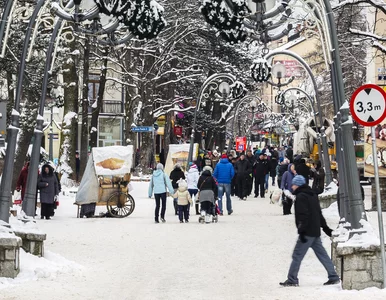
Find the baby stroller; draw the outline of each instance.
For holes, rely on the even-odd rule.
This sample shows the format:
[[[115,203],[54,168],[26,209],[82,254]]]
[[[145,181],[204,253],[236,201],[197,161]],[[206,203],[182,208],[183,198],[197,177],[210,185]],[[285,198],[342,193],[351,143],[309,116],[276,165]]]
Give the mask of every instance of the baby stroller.
[[[214,203],[210,201],[204,201],[199,203],[201,203],[201,208],[200,212],[199,223],[203,224],[204,223],[217,223],[218,221],[219,209],[217,203]]]

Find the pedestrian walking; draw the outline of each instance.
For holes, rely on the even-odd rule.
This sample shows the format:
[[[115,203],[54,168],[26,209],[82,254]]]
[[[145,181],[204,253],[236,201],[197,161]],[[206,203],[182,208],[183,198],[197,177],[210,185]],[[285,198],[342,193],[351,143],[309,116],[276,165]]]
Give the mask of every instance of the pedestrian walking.
[[[259,190],[260,192],[260,197],[263,198],[265,197],[265,177],[267,173],[268,175],[269,169],[268,162],[266,159],[266,154],[264,153],[260,153],[259,158],[256,162],[255,175],[254,173],[255,181],[255,186],[254,197],[257,198],[259,194]]]
[[[181,170],[181,165],[178,163],[176,163],[173,170],[172,170],[170,174],[170,178],[174,191],[170,193],[174,194],[177,191],[178,187],[178,181],[181,179],[185,179],[185,175],[182,169]],[[173,203],[175,211],[175,215],[178,215],[178,211],[177,198],[173,198]]]
[[[177,192],[172,197],[177,198],[178,210],[180,223],[184,222],[185,219],[185,223],[189,223],[189,205],[192,204],[192,200],[190,195],[188,191],[188,186],[186,181],[182,179],[178,181],[178,187]]]
[[[312,189],[316,194],[320,194],[323,193],[324,189],[325,176],[325,172],[321,165],[321,161],[317,160],[319,161],[314,162],[313,168],[309,169],[311,170],[311,177],[313,178]]]
[[[44,164],[41,169],[41,173],[38,178],[37,185],[40,191],[41,215],[41,219],[45,219],[49,220],[53,214],[54,210],[54,203],[57,196],[59,192],[58,182],[53,169],[49,164]]]
[[[205,166],[198,182],[199,192],[199,202],[201,206],[200,208],[200,212],[204,211],[205,213],[206,222],[209,222],[208,216],[213,214],[213,208],[215,208],[218,191],[218,186],[216,181],[212,175],[213,169],[209,166]]]
[[[170,180],[164,172],[163,170],[164,168],[162,164],[158,163],[155,171],[154,171],[149,184],[148,193],[150,199],[154,193],[156,207],[155,208],[155,223],[159,223],[159,214],[162,222],[166,222],[165,218],[166,204],[167,194],[167,190],[172,194],[174,193],[174,189]],[[162,203],[161,214],[160,216],[160,206]]]
[[[253,154],[251,150],[248,150],[247,152],[246,159],[248,160],[252,167],[252,171],[249,175],[251,176],[247,177],[247,190],[248,188],[247,196],[251,195],[252,191],[253,183],[253,176],[256,166],[256,158]]]
[[[24,199],[26,188],[27,179],[28,175],[29,165],[29,161],[27,161],[20,172],[16,185],[16,189],[19,193],[21,190],[21,200],[23,201]]]
[[[331,260],[322,244],[320,237],[321,233],[320,227],[329,236],[331,237],[332,231],[328,226],[325,219],[322,214],[319,202],[318,197],[306,183],[305,177],[298,175],[292,179],[292,187],[293,193],[296,197],[295,206],[295,221],[299,236],[292,255],[292,260],[286,281],[279,283],[283,286],[298,286],[299,284],[298,275],[301,263],[309,248],[312,248],[315,254],[326,270],[328,275],[328,281],[323,284],[326,285],[331,285],[338,284],[340,281],[339,277]]]
[[[294,164],[288,164],[288,169],[283,175],[281,183],[281,188],[283,191],[288,190],[292,193],[293,192],[292,187],[292,181],[296,174],[295,168]],[[285,196],[283,202],[282,201],[283,207],[283,215],[286,215],[291,214],[291,210],[293,202],[293,200],[289,197]]]
[[[306,164],[306,163],[305,159],[301,158],[295,168],[296,172],[296,174],[303,176],[306,180],[306,184],[308,185],[309,183],[310,169]]]
[[[196,164],[193,163],[190,167],[190,168],[186,177],[187,177],[187,186],[190,197],[197,196],[198,190],[198,185],[197,187],[198,181],[200,176],[199,175],[198,169]],[[199,215],[199,203],[196,201],[195,205],[196,215]]]
[[[237,181],[237,174],[236,170],[235,169],[235,173],[234,177],[232,178],[231,185],[231,196],[237,196],[239,195]],[[236,164],[238,160],[237,158],[233,157],[231,162],[233,167],[235,168]]]
[[[222,199],[225,192],[226,198],[226,203],[228,214],[230,216],[233,212],[230,194],[231,192],[231,181],[235,174],[234,169],[231,163],[230,163],[226,154],[223,154],[213,173],[213,177],[217,180],[218,184],[218,202],[220,211],[220,215],[223,215]]]
[[[240,200],[246,200],[248,195],[248,181],[250,177],[250,175],[252,171],[252,167],[248,160],[244,158],[246,157],[245,156],[243,152],[240,156],[240,160],[236,163],[235,167],[235,171],[237,175],[238,196]]]
[[[285,152],[286,153],[285,156],[289,159],[290,163],[293,163],[293,150],[291,146],[288,146]]]
[[[269,174],[272,179],[272,186],[275,186],[276,170],[277,164],[278,166],[278,161],[276,156],[272,156],[269,162],[269,170],[270,168]]]

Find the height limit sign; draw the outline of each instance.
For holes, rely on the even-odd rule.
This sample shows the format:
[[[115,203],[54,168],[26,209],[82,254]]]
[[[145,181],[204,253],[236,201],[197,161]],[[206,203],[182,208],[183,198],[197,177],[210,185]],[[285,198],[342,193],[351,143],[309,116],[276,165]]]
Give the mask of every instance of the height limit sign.
[[[383,89],[376,85],[372,84],[366,84],[357,89],[352,96],[350,102],[350,109],[353,119],[363,126],[374,126],[378,124],[384,120],[386,116],[386,93]]]

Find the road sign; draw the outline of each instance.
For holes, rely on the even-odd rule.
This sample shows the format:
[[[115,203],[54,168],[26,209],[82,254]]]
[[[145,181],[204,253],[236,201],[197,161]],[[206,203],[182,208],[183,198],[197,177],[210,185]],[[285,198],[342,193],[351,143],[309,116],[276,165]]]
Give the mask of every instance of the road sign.
[[[236,137],[236,151],[238,152],[242,152],[246,150],[246,145],[247,143],[245,135],[244,137]]]
[[[131,130],[133,132],[151,132],[153,131],[153,127],[151,126],[135,126],[137,127],[132,127]]]
[[[363,126],[374,126],[378,124],[384,120],[386,116],[386,92],[380,87],[376,85],[372,84],[367,84],[358,88],[354,93],[351,98],[350,103],[350,109],[353,119]]]

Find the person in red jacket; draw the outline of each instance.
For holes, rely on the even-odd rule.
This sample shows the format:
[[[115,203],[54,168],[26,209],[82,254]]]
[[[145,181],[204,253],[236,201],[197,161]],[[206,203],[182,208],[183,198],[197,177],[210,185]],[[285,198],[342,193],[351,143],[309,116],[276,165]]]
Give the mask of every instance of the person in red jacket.
[[[29,161],[27,161],[23,167],[19,175],[16,185],[16,190],[19,192],[21,189],[21,199],[24,200],[24,196],[25,194],[27,181],[29,166]]]

